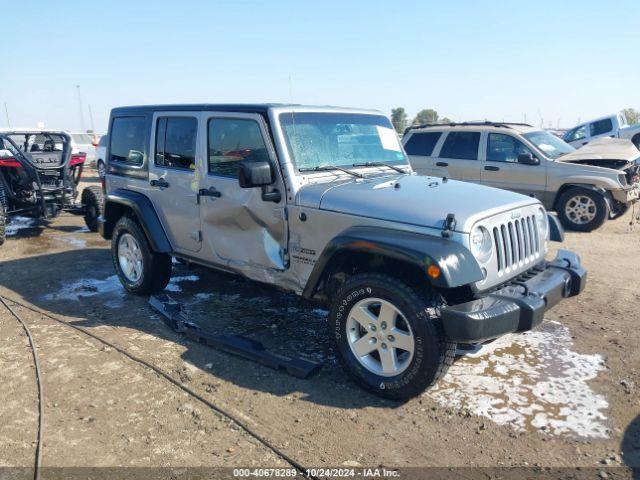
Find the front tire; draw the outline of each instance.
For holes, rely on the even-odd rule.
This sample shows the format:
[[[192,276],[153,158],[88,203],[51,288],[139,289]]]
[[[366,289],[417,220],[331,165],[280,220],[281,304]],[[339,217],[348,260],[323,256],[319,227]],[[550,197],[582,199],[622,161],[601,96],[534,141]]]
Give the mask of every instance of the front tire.
[[[92,232],[98,232],[98,219],[102,214],[104,201],[103,192],[101,188],[97,186],[89,186],[82,191],[81,200],[84,210],[84,219],[87,227]]]
[[[172,267],[171,258],[168,254],[153,252],[150,247],[145,235],[138,223],[129,217],[121,217],[114,228],[111,247],[113,264],[120,280],[126,290],[136,295],[144,296],[162,292],[170,280]]]
[[[570,188],[559,197],[556,210],[559,218],[565,228],[576,231],[589,232],[599,228],[609,218],[610,214],[609,207],[603,195],[595,191],[583,188]]]
[[[355,275],[346,282],[334,297],[331,307],[329,323],[337,354],[342,366],[357,383],[367,390],[385,398],[396,400],[406,400],[420,394],[435,383],[446,371],[453,361],[456,344],[447,340],[441,324],[440,308],[445,304],[440,295],[433,292],[419,293],[397,279],[381,274],[368,273]]]

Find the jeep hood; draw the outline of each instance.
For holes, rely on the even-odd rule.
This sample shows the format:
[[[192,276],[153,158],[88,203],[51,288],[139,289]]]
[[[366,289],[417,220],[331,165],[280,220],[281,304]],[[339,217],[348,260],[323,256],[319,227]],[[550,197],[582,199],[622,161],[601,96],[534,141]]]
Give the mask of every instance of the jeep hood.
[[[434,228],[441,229],[448,214],[454,214],[457,222],[456,231],[467,233],[478,220],[506,211],[537,203],[536,199],[505,190],[452,180],[443,181],[441,177],[429,177],[413,175],[395,175],[338,182],[308,184],[302,187],[298,193],[297,202],[300,206],[377,219]]]
[[[631,141],[623,139],[603,138],[589,143],[581,148],[557,158],[558,162],[585,164],[608,168],[619,169],[640,158],[640,153]]]

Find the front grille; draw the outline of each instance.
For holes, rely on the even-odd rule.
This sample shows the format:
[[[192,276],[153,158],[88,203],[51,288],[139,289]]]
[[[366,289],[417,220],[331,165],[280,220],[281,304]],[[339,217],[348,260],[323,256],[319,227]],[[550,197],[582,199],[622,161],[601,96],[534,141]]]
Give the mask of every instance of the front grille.
[[[496,250],[496,258],[498,274],[518,270],[530,263],[539,258],[542,247],[536,223],[535,215],[529,215],[521,218],[502,223],[493,227],[493,239]]]

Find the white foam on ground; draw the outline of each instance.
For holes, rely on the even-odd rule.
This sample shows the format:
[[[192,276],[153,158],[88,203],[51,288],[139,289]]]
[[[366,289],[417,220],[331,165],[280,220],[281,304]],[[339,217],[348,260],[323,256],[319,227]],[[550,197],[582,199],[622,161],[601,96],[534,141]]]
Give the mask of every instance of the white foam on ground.
[[[112,275],[103,280],[99,279],[87,278],[64,284],[58,291],[44,295],[44,300],[72,300],[77,301],[84,297],[89,297],[99,295],[110,295],[115,297],[105,302],[106,308],[119,308],[123,306],[122,300],[125,296],[126,292],[122,286],[117,275]],[[178,284],[185,281],[198,281],[199,277],[195,275],[189,276],[181,276],[173,277],[166,288],[167,291],[176,292],[180,292],[181,288]]]
[[[577,353],[571,350],[573,344],[569,330],[558,322],[546,322],[535,331],[505,336],[493,343],[487,351],[475,358],[463,357],[457,360],[437,386],[425,394],[433,398],[443,406],[467,409],[473,413],[490,419],[499,424],[508,424],[517,430],[541,430],[549,434],[596,438],[608,438],[609,433],[604,412],[608,407],[606,399],[592,390],[587,382],[593,379],[606,368],[602,357],[597,354],[591,355]]]
[[[37,226],[37,222],[34,218],[19,216],[15,216],[10,218],[11,219],[5,230],[7,236],[12,236],[17,234],[17,232],[23,229],[33,228]]]
[[[188,276],[183,276],[173,277],[170,282],[165,289],[166,291],[173,292],[181,292],[182,288],[178,284],[178,283],[187,281],[191,282],[195,282],[199,280],[199,277],[196,275],[190,275]]]
[[[65,284],[56,292],[47,294],[43,297],[47,300],[79,300],[80,298],[113,293],[124,295],[125,291],[120,282],[117,275],[113,275],[102,280],[86,278]]]
[[[53,238],[60,241],[67,243],[72,246],[78,248],[85,248],[86,246],[86,241],[82,239],[80,239],[70,236],[58,236],[54,235]]]

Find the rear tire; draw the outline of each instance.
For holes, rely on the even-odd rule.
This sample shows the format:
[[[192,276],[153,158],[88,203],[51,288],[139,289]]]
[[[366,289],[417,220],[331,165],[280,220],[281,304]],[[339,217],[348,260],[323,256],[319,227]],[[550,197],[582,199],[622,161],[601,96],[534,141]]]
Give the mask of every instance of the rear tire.
[[[98,232],[98,219],[103,213],[104,198],[102,189],[98,186],[89,186],[82,191],[81,200],[85,212],[84,217],[85,222],[90,231],[94,232]]]
[[[363,388],[379,396],[394,400],[406,400],[420,394],[442,377],[453,361],[456,348],[456,344],[446,339],[440,319],[440,309],[444,304],[442,297],[435,292],[419,293],[397,279],[382,274],[369,273],[352,276],[339,290],[332,301],[329,324],[340,363],[350,376]]]
[[[569,189],[561,194],[558,200],[556,210],[559,218],[565,228],[576,231],[589,232],[599,228],[610,216],[609,206],[602,194],[585,188],[574,187]]]
[[[122,284],[127,291],[136,295],[144,296],[161,292],[167,285],[171,277],[172,263],[169,254],[153,252],[150,247],[145,235],[138,223],[129,217],[123,217],[118,220],[113,231],[111,248],[114,267]]]

